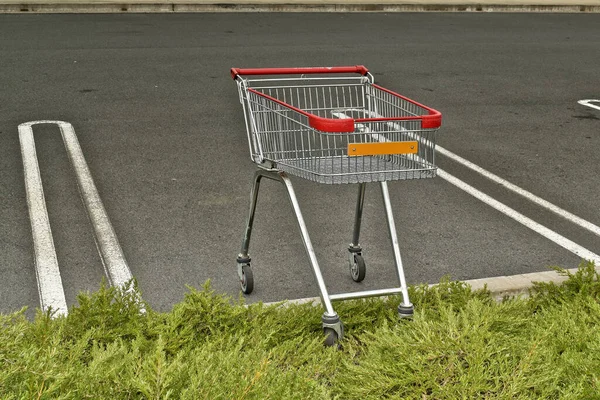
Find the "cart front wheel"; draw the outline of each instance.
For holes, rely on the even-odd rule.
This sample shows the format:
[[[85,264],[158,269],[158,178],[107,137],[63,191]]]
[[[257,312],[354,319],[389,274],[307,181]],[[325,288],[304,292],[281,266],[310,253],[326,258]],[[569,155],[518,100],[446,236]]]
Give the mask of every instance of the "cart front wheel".
[[[242,291],[244,294],[248,294],[252,293],[254,284],[253,279],[253,275],[252,270],[250,265],[247,264],[242,267],[242,278],[240,282]]]
[[[350,266],[350,271],[352,278],[355,282],[360,282],[364,280],[366,273],[366,267],[365,262],[361,254],[353,254],[354,262]]]
[[[324,328],[325,338],[325,343],[324,341],[325,346],[330,347],[331,347],[335,346],[338,341],[338,335],[334,329],[330,328]]]

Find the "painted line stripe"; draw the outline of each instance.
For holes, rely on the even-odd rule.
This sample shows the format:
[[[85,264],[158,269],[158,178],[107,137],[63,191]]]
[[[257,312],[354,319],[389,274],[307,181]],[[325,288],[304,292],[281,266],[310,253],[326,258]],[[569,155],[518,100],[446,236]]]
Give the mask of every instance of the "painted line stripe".
[[[585,106],[599,110],[600,110],[600,106],[600,100],[592,99],[588,99],[586,100],[579,100],[578,103]],[[599,104],[599,105],[595,105],[591,104],[592,102],[597,103]]]
[[[594,224],[564,209],[559,207],[508,181],[448,150],[436,144],[435,151],[464,166],[492,181],[538,205],[575,224],[593,233],[600,237],[600,226]],[[600,106],[596,106],[582,102],[600,102],[600,100],[582,100],[578,103],[600,110]],[[359,109],[350,109],[346,111],[361,111],[376,117],[381,117],[379,114]],[[334,112],[333,115],[339,118],[349,118],[346,114],[339,112]],[[391,126],[398,130],[406,130],[398,124],[390,122]],[[415,139],[417,135],[408,135]],[[429,143],[423,143],[425,146]]]
[[[437,175],[457,187],[513,219],[580,257],[590,261],[594,261],[596,265],[600,265],[600,256],[540,224],[482,192],[472,186],[448,173],[440,168],[438,168]],[[469,166],[473,166],[489,175],[503,181],[502,179],[465,160],[446,150],[442,149],[445,154],[450,157],[456,157],[461,161],[467,162]],[[337,112],[333,114],[338,117],[349,117],[342,113]],[[396,129],[404,129],[397,124],[392,123]],[[408,135],[414,138],[416,135],[409,133]],[[436,148],[439,152],[440,145]],[[546,200],[536,198],[544,202]],[[596,225],[591,224],[593,229]],[[511,184],[514,188],[519,188]]]
[[[529,228],[562,247],[584,259],[595,262],[596,265],[600,265],[600,256],[590,251],[544,226],[538,223],[491,197],[441,169],[438,167],[438,176],[465,191],[481,201]]]
[[[521,188],[465,159],[446,149],[440,146],[436,146],[436,151],[441,154],[466,167],[478,173],[492,181],[538,205],[583,228],[593,233],[600,237],[600,227],[545,200],[537,196],[526,190]]]
[[[110,282],[114,286],[122,286],[133,278],[122,250],[99,195],[72,125],[65,122],[57,121],[72,165],[75,171],[82,199],[93,227],[97,246],[106,272]]]
[[[108,279],[111,285],[120,287],[133,278],[114,231],[99,195],[72,125],[62,121],[41,120],[24,123],[19,126],[19,131],[24,162],[27,163],[25,170],[26,187],[32,184],[35,196],[30,196],[28,191],[28,201],[32,223],[32,231],[35,223],[34,241],[36,250],[36,269],[38,276],[38,286],[44,289],[44,294],[40,288],[40,300],[44,309],[48,300],[48,284],[52,289],[52,293],[58,291],[57,287],[60,276],[45,203],[35,148],[32,126],[39,124],[54,124],[58,126],[70,161],[75,173],[80,194],[93,228],[96,245]],[[39,253],[40,260],[53,259],[51,267],[44,267],[40,272],[37,259]],[[64,300],[64,291],[60,281],[60,289]],[[63,307],[66,315],[66,302]],[[46,243],[50,240],[51,246]]]
[[[35,258],[35,266],[41,310],[45,311],[50,308],[55,311],[55,316],[68,314],[68,310],[61,278],[48,216],[34,140],[33,132],[31,126],[21,124],[18,128],[24,171],[26,194],[32,233]]]

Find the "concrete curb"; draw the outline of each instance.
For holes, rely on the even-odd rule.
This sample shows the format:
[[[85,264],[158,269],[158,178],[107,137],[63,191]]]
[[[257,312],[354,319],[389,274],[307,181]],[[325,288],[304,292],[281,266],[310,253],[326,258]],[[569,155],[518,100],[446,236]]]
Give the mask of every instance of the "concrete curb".
[[[133,2],[115,2],[83,1],[79,2],[59,1],[55,3],[34,1],[30,2],[0,1],[0,13],[9,14],[44,13],[189,13],[212,12],[385,12],[389,13],[396,12],[510,12],[565,13],[600,13],[600,0],[580,0],[577,4],[566,0],[562,4],[549,0],[544,4],[517,4],[513,1],[496,0],[496,4],[484,0],[480,3],[474,3],[467,0],[462,3],[444,0],[420,1],[392,2],[386,1],[377,3],[367,2],[361,2],[341,4],[334,1],[328,2],[295,1],[283,2],[262,2],[258,0],[254,3],[237,3],[200,1],[160,3],[149,3],[141,1]]]
[[[553,282],[559,284],[569,279],[553,270],[543,272],[523,274],[468,280],[462,281],[475,290],[479,290],[486,287],[491,293],[493,298],[498,301],[502,300],[505,297],[527,297],[529,293],[529,289],[533,287],[534,282],[547,283]],[[284,307],[290,305],[311,303],[316,306],[321,304],[320,298],[316,297],[306,298],[290,300],[279,302],[263,303],[266,305],[275,305],[279,304]],[[578,268],[567,269],[568,273],[575,274],[578,270]],[[600,267],[596,267],[596,271],[600,273]],[[431,284],[430,286],[435,286],[438,284]]]

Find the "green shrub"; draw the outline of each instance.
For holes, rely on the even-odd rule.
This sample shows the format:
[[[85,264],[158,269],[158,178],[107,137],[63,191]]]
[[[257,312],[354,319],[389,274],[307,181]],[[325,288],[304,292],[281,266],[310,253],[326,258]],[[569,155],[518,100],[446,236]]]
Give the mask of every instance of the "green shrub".
[[[583,263],[575,274],[568,274],[565,284],[535,284],[528,299],[508,299],[496,303],[487,290],[473,291],[466,284],[445,279],[437,286],[422,285],[409,288],[416,311],[412,320],[397,320],[398,297],[347,301],[335,305],[345,323],[346,335],[339,350],[324,347],[320,321],[322,308],[311,305],[249,305],[214,292],[208,282],[201,290],[190,288],[183,301],[167,313],[159,313],[143,302],[134,282],[122,289],[103,286],[95,293],[81,294],[68,316],[53,318],[51,314],[38,312],[31,322],[24,315],[25,310],[0,317],[0,398],[5,399],[372,399],[388,398],[403,399],[600,399],[600,284],[593,264]]]

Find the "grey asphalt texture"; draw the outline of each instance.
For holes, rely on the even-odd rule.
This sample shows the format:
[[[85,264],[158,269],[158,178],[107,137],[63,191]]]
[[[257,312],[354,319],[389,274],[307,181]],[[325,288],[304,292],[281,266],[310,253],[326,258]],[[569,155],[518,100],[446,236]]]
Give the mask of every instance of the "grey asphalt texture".
[[[444,119],[437,143],[533,193],[596,224],[600,224],[599,172],[600,112],[577,104],[579,99],[600,98],[600,15],[559,14],[257,14],[97,15],[0,15],[0,313],[39,305],[17,127],[22,122],[44,119],[65,120],[74,126],[103,202],[145,299],[156,309],[166,310],[182,299],[188,284],[197,287],[210,279],[215,290],[239,296],[235,259],[243,236],[254,166],[249,157],[241,106],[228,69],[232,67],[366,65],[380,84],[442,111]],[[390,189],[407,280],[411,284],[437,281],[446,274],[456,280],[545,271],[551,265],[576,268],[579,258],[440,179],[390,183]],[[351,241],[356,185],[325,186],[294,178],[296,190],[330,292],[395,286],[393,262],[378,185],[368,185],[362,239],[368,271],[365,281],[356,285],[348,274],[346,245]],[[98,289],[104,272],[57,127],[39,126],[34,129],[39,160],[67,301],[73,306],[78,292]],[[247,301],[274,301],[319,295],[282,185],[267,180],[262,186],[251,249],[256,289]],[[600,252],[600,239],[510,193],[440,155],[439,166],[592,251]]]

